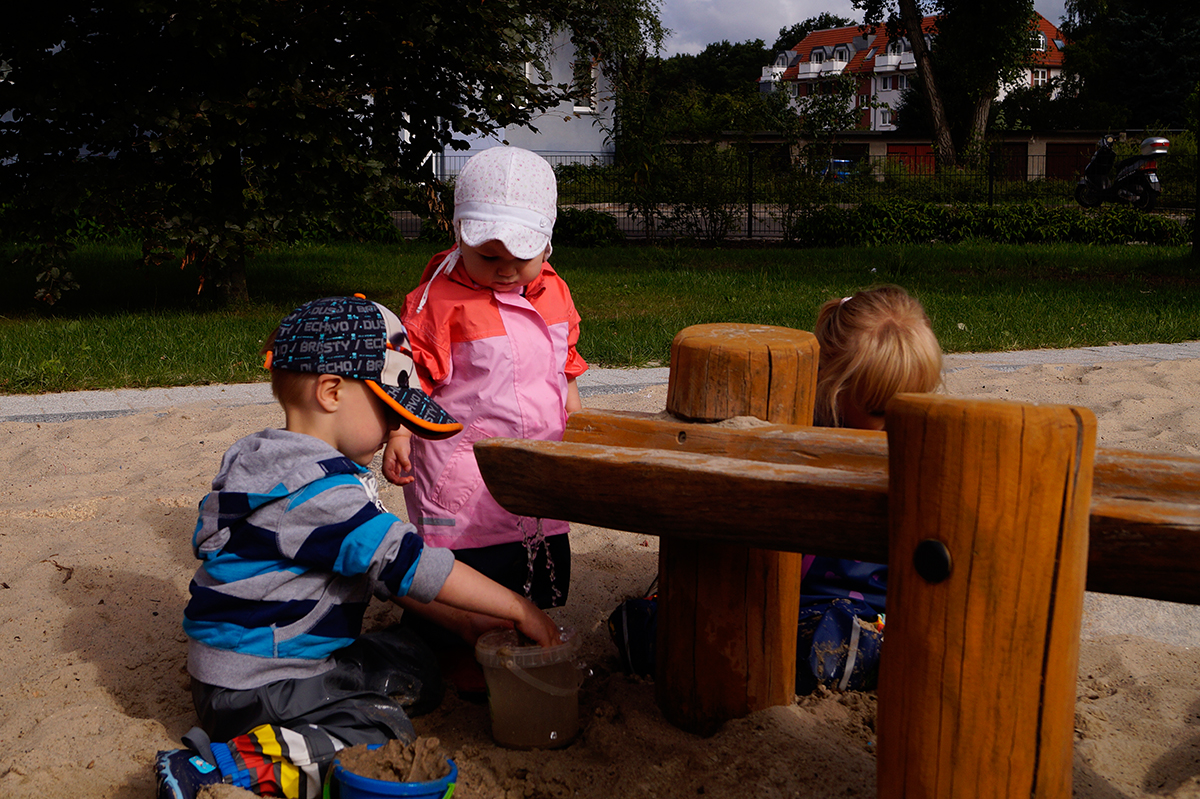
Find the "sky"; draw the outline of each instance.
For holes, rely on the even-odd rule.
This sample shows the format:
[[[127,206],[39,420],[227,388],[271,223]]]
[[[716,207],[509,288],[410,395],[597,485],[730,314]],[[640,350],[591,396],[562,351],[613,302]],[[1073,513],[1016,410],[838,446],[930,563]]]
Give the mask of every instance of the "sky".
[[[661,18],[664,25],[673,31],[665,43],[664,58],[679,53],[699,53],[709,44],[726,40],[733,43],[761,38],[769,48],[775,41],[780,29],[826,12],[856,21],[861,21],[861,13],[851,5],[850,0],[661,0]],[[1059,25],[1063,14],[1064,0],[1035,0],[1035,9],[1053,24]]]

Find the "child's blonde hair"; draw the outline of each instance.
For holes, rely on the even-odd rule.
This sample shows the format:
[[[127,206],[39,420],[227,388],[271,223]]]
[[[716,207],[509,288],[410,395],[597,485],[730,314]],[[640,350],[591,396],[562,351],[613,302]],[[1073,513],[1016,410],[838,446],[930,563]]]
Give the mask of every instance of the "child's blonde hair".
[[[903,392],[931,392],[941,384],[942,352],[922,305],[899,286],[880,286],[858,292],[850,297],[830,299],[820,307],[814,332],[820,347],[814,423],[821,426],[841,426],[844,403],[848,400],[869,414],[881,413],[893,395]]]

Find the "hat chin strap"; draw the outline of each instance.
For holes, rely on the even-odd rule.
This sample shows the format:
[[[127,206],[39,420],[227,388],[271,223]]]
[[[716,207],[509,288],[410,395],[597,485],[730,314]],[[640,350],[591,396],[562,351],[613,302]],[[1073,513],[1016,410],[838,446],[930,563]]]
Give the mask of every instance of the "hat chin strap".
[[[427,282],[421,298],[414,313],[420,313],[426,304],[432,283],[438,276],[444,274],[448,275],[457,263],[461,256],[460,250],[458,244],[456,244],[434,271]]]

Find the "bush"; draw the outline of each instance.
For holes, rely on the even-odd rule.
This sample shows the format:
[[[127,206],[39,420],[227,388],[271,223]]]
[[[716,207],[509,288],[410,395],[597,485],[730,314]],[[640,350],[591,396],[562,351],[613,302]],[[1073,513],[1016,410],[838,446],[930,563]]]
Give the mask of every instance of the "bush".
[[[881,203],[864,203],[855,208],[811,205],[797,210],[785,232],[786,239],[805,247],[823,247],[943,242],[952,243],[972,239],[988,240],[1004,244],[1080,243],[1109,245],[1135,242],[1168,246],[1184,245],[1192,240],[1195,218],[1178,219],[1143,212],[1125,206],[1106,206],[1094,211],[1070,207],[1048,207],[1033,203],[983,207],[968,205],[946,205],[905,201],[890,201]]]
[[[665,195],[672,201],[662,212],[664,220],[673,233],[689,238],[712,242],[723,242],[730,234],[739,231],[744,194],[745,159],[733,149],[720,149],[710,143],[677,148],[678,168],[671,171],[672,180]]]
[[[588,202],[615,202],[620,200],[623,183],[621,176],[622,172],[618,167],[595,162],[589,163],[561,163],[554,166],[557,182],[559,201],[565,203]]]
[[[850,246],[862,241],[862,230],[857,212],[831,205],[827,206],[810,205],[798,208],[793,215],[788,237],[792,241],[803,247],[829,247]]]
[[[563,208],[559,212],[555,225],[554,238],[556,242],[569,246],[586,247],[603,246],[624,240],[624,236],[615,217],[607,213],[590,209]]]

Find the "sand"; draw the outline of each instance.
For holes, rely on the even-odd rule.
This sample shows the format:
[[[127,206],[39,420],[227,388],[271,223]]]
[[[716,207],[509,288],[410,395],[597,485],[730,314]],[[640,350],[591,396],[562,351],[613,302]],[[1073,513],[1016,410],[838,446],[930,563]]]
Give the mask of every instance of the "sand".
[[[196,506],[227,447],[242,435],[283,422],[274,405],[216,408],[202,403],[112,418],[0,424],[5,464],[0,510],[0,797],[153,797],[152,761],[157,750],[174,747],[193,722],[180,620],[195,563],[189,550]],[[781,797],[874,796],[874,694],[822,694],[733,721],[709,739],[683,733],[664,721],[655,704],[653,683],[620,673],[603,621],[620,599],[646,590],[656,571],[656,538],[575,525],[571,601],[556,617],[581,632],[584,658],[593,672],[580,691],[583,730],[577,742],[559,751],[525,752],[500,749],[491,742],[487,707],[449,694],[440,709],[415,721],[419,734],[438,736],[461,770],[457,797]],[[1076,718],[1075,797],[1200,797],[1200,608],[1088,594]],[[1002,371],[970,365],[948,374],[947,391],[953,394],[1086,405],[1099,417],[1099,446],[1200,455],[1199,361],[1133,362],[1038,367]],[[665,405],[665,386],[636,393],[587,398],[586,406],[659,411]],[[369,614],[369,625],[387,624],[398,611],[381,605]],[[400,490],[386,487],[383,501],[399,512],[404,507]]]

